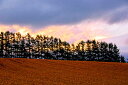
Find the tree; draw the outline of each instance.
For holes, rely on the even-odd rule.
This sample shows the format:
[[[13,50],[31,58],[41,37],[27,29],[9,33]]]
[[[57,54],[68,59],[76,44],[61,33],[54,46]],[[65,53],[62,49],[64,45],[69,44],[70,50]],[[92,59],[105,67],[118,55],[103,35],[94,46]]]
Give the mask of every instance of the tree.
[[[126,63],[124,62],[126,62],[124,57],[121,55],[120,58],[120,62]]]
[[[92,54],[91,45],[91,41],[89,40],[87,40],[86,45],[87,43],[86,54],[87,60],[91,61],[92,59]]]
[[[5,40],[4,38],[5,41],[5,45],[4,43],[5,49],[5,56],[9,58],[10,56],[10,51],[9,53],[10,49],[9,51],[10,45],[10,33],[11,32],[7,31],[3,34],[5,35]]]
[[[31,53],[31,36],[28,32],[26,36],[25,35],[27,43],[26,44],[26,48],[27,52],[26,55],[28,58],[32,58]]]
[[[97,42],[94,40],[92,40],[92,60],[96,60],[94,61],[98,60],[99,62],[99,55],[100,57],[99,53],[100,55],[99,51],[98,42]]]
[[[22,58],[26,58],[26,54],[27,52],[25,48],[25,38],[23,36],[22,38],[20,47],[21,53]]]
[[[113,50],[113,57],[112,55],[113,59],[114,62],[119,62],[120,60],[119,61],[120,55],[119,50],[115,44],[114,43]],[[121,58],[122,58],[122,57],[121,56]]]
[[[4,43],[3,45],[4,38],[4,34],[5,33],[1,32],[0,37],[0,57],[3,57],[4,55],[3,50],[4,52]]]
[[[37,35],[36,38],[31,36],[29,33],[25,36],[22,36],[19,32],[17,33],[13,33],[8,31],[6,32],[1,32],[0,37],[0,57],[11,58],[9,57],[16,58],[30,58],[55,59],[73,60],[80,60],[85,61],[83,60],[94,61],[98,61],[115,62],[125,62],[125,60],[123,56],[120,56],[120,52],[117,46],[114,44],[113,43],[99,42],[95,40],[87,40],[86,42],[82,41],[75,45],[73,44],[69,44],[69,43],[65,41],[61,41],[61,39],[57,38],[52,37],[54,36],[49,37],[47,36]]]
[[[79,49],[78,53],[80,57],[80,60],[85,60],[86,59],[85,56],[86,58],[85,53],[85,42],[84,41],[80,41],[82,42],[78,43],[79,47]]]

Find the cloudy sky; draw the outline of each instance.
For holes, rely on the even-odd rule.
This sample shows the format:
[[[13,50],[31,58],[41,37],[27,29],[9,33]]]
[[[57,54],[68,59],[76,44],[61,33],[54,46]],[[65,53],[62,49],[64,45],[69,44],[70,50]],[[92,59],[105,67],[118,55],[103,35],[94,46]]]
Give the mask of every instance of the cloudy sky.
[[[119,47],[121,49],[121,53],[124,55],[128,55],[128,0],[0,0],[0,31],[5,31],[9,30],[10,31],[20,32],[23,34],[27,33],[27,32],[35,34],[40,34],[54,36],[62,39],[67,41],[71,43],[76,43],[81,40],[94,39],[99,40],[116,43]]]

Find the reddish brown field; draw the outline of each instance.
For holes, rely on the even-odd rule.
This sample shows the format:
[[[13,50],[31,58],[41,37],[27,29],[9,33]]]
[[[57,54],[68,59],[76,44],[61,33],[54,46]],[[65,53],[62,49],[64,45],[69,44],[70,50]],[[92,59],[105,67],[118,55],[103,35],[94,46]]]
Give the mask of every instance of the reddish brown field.
[[[0,85],[128,85],[128,64],[126,63],[112,63],[100,62],[96,62],[90,61],[92,62],[84,61],[72,61],[52,60],[26,59],[0,59]]]

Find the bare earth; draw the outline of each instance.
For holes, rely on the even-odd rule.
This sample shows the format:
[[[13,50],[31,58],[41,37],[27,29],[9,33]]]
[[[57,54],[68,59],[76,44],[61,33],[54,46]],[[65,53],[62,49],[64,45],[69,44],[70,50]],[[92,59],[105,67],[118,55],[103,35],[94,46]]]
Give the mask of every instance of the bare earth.
[[[52,60],[26,59],[2,59],[4,58],[0,59],[0,85],[128,85],[128,63],[109,63],[105,62],[83,61],[75,61],[57,60]]]

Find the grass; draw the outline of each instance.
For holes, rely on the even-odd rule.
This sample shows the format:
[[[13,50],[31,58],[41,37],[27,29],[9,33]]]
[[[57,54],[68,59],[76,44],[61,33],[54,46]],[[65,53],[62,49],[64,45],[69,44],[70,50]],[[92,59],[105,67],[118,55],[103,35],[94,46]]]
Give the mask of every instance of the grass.
[[[85,61],[77,61],[51,60],[32,59],[16,59],[18,58],[13,59],[5,58],[1,58],[0,61],[0,85],[128,85],[128,63],[121,63],[103,62]]]

